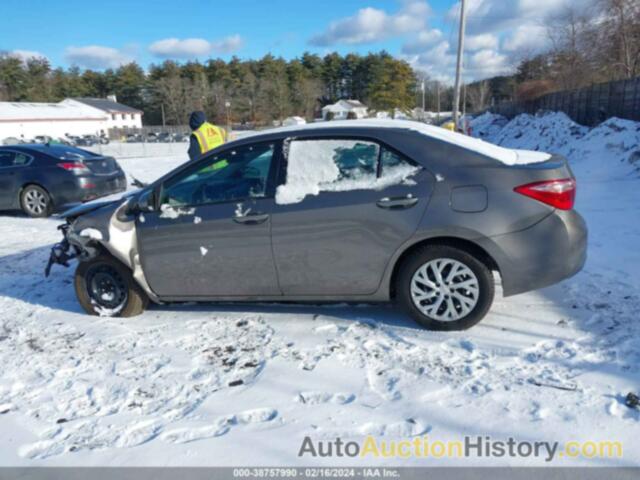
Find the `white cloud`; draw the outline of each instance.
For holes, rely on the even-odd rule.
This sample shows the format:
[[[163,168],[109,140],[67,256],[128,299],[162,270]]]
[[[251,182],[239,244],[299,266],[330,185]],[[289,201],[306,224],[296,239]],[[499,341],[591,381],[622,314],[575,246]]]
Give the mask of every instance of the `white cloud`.
[[[474,79],[485,78],[507,73],[512,69],[507,56],[495,50],[489,49],[483,49],[471,55],[466,59],[465,64],[466,76]]]
[[[37,59],[48,59],[45,55],[37,51],[23,50],[18,49],[9,52],[8,55],[12,57],[21,59],[25,63],[30,59],[34,58]]]
[[[355,15],[332,22],[324,32],[311,38],[310,43],[317,46],[328,46],[338,44],[362,44],[371,43],[412,32],[419,31],[425,27],[427,17],[430,12],[430,8],[424,0],[405,0],[400,10],[394,14],[389,14],[382,10],[371,7],[360,9]]]
[[[228,36],[221,40],[217,41],[211,43],[212,50],[218,53],[226,54],[233,53],[241,49],[244,44],[244,42],[241,36],[236,34],[237,35]]]
[[[523,24],[510,33],[504,40],[502,46],[503,50],[510,52],[523,51],[541,51],[548,46],[549,40],[546,27],[536,24]]]
[[[130,55],[120,50],[114,48],[95,45],[90,45],[81,47],[71,46],[66,49],[65,54],[66,60],[72,64],[88,68],[98,69],[107,68],[116,68],[124,64],[130,63],[133,59]]]
[[[456,56],[452,54],[449,42],[445,40],[420,54],[406,59],[417,69],[426,73],[431,79],[438,80],[445,82],[450,82],[453,77],[453,73],[455,66]]]
[[[550,46],[546,33],[545,21],[551,16],[562,12],[566,7],[587,8],[594,0],[467,0],[467,34],[465,44],[463,76],[466,82],[513,72],[518,57],[540,52]],[[416,68],[424,71],[432,78],[451,83],[455,74],[457,30],[461,2],[457,1],[444,15],[453,27],[450,33],[449,43],[440,38],[430,41],[427,30],[421,32],[403,46],[402,52],[405,58]]]
[[[415,68],[426,73],[432,79],[448,83],[452,83],[455,74],[456,62],[456,55],[455,48],[447,41],[443,41],[421,54],[406,58]],[[463,78],[466,82],[508,73],[512,70],[508,56],[495,49],[486,48],[465,55],[463,67]]]
[[[543,22],[545,18],[561,11],[568,6],[579,8],[591,4],[594,0],[467,0],[467,28],[469,34],[476,34],[501,31],[514,28],[525,23]],[[450,20],[457,22],[460,14],[460,2],[457,2],[449,11],[447,15]]]
[[[443,35],[441,31],[437,29],[430,30],[426,30],[420,31],[415,39],[404,44],[401,51],[406,54],[415,54],[423,52],[434,45],[440,40],[441,40]]]
[[[154,42],[149,47],[149,51],[156,56],[166,58],[190,58],[207,55],[211,49],[210,43],[207,40],[195,38],[184,39],[182,40],[175,38],[169,38]]]
[[[488,33],[487,34],[471,35],[465,38],[464,46],[466,51],[476,51],[484,49],[494,49],[498,48],[498,37],[492,34]]]
[[[163,58],[182,58],[186,59],[207,56],[213,52],[226,54],[235,52],[242,47],[243,41],[240,35],[233,35],[220,40],[211,42],[207,40],[199,38],[192,38],[184,39],[170,38],[157,41],[153,43],[149,46],[149,51],[156,56]]]

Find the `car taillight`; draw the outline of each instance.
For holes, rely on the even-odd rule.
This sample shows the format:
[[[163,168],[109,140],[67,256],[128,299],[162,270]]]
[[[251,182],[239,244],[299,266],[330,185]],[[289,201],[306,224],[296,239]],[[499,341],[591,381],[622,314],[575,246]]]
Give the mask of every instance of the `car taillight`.
[[[90,171],[84,163],[78,162],[64,162],[56,164],[57,166],[71,172],[78,174],[90,173]]]
[[[537,200],[556,208],[563,210],[569,210],[573,208],[575,200],[576,190],[576,183],[574,179],[569,178],[559,179],[536,182],[516,187],[513,191]]]

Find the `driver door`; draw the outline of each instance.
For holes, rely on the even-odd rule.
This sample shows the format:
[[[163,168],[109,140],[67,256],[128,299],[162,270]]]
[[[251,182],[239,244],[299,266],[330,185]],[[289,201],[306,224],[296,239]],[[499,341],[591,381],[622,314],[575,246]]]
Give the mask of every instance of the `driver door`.
[[[159,193],[160,210],[144,214],[136,220],[141,261],[146,278],[153,291],[161,298],[239,298],[253,296],[276,296],[280,294],[271,245],[271,219],[275,177],[281,149],[278,143],[272,142],[232,148],[206,158],[180,171],[163,183]]]

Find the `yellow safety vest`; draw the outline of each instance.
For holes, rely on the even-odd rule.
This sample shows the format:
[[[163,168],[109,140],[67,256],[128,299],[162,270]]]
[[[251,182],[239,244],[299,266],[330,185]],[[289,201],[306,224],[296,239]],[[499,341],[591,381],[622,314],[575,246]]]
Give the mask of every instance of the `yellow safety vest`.
[[[441,126],[447,130],[451,131],[455,131],[455,123],[452,121],[450,121],[445,123]]]
[[[205,121],[198,129],[193,132],[197,139],[200,147],[201,155],[219,146],[226,142],[226,130]]]

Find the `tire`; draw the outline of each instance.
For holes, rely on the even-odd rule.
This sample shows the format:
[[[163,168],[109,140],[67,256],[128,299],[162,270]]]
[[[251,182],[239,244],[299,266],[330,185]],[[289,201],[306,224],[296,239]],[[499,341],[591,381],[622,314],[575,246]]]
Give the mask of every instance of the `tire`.
[[[120,262],[108,254],[102,254],[94,258],[80,263],[75,271],[74,285],[78,301],[86,312],[91,315],[111,317],[132,317],[143,313],[148,305],[149,298],[135,281],[129,269]]]
[[[52,208],[52,201],[48,192],[43,188],[34,184],[25,186],[20,195],[20,202],[23,212],[29,216],[35,218],[40,218],[47,217],[51,214]]]
[[[411,316],[415,321],[427,329],[444,331],[465,330],[475,325],[483,319],[491,307],[495,292],[494,280],[490,269],[474,256],[464,250],[444,245],[433,245],[420,249],[405,260],[400,267],[396,281],[396,300]],[[441,274],[439,279],[436,270]],[[456,274],[449,277],[452,272]]]

